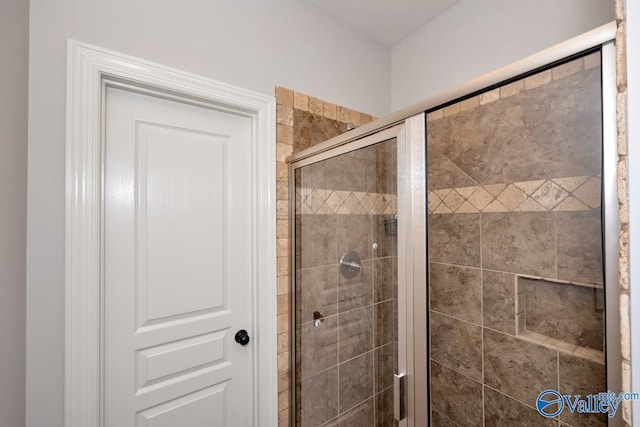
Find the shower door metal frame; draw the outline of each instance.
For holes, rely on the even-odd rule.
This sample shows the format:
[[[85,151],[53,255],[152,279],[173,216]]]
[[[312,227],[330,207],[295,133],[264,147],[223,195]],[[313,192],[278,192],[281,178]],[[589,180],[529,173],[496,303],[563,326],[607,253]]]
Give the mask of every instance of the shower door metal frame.
[[[428,407],[419,403],[428,400],[428,362],[426,246],[426,113],[420,113],[397,124],[381,129],[377,132],[351,140],[346,143],[316,152],[289,164],[290,208],[290,241],[291,245],[290,274],[291,279],[290,298],[291,327],[290,342],[290,388],[291,426],[297,426],[296,368],[296,277],[295,170],[299,168],[395,138],[397,143],[398,257],[398,374],[404,374],[406,379],[406,390],[404,405],[407,416],[399,423],[399,427],[412,427],[428,425]]]

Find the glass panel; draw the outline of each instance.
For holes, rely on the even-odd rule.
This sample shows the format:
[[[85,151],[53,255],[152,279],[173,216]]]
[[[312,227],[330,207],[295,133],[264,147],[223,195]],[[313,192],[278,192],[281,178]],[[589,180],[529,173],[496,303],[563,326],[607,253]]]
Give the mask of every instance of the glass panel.
[[[428,114],[427,127],[429,234],[430,390],[432,425],[554,425],[557,421],[545,418],[535,410],[538,394],[550,388],[564,394],[584,396],[606,391],[604,356],[604,322],[601,206],[602,125],[600,52],[571,61]],[[558,419],[569,425],[606,425],[606,415],[571,413],[566,407]]]
[[[397,220],[396,140],[392,139],[297,169],[295,175],[295,196],[296,276],[295,280],[296,376],[296,418],[299,426],[342,425],[366,425],[393,426],[393,376],[397,368]]]

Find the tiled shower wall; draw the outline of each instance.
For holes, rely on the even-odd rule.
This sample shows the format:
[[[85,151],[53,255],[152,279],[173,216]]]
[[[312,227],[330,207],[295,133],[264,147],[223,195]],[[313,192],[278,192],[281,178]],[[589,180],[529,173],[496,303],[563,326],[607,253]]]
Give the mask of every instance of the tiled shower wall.
[[[600,61],[598,52],[430,113],[427,120],[431,344],[431,388],[433,425],[481,426],[486,425],[605,425],[606,418],[595,415],[574,415],[565,410],[557,421],[542,418],[534,408],[537,394],[546,389],[555,389],[563,393],[589,394],[605,390],[603,305],[600,200],[601,140]]]
[[[290,287],[291,279],[289,275],[290,266],[289,183],[288,168],[286,162],[287,157],[296,152],[338,135],[346,131],[347,122],[358,126],[368,123],[373,119],[370,115],[362,113],[327,102],[311,96],[277,86],[276,91],[277,117],[277,155],[276,162],[277,236],[277,274],[278,316],[278,391],[279,427],[288,426],[290,418],[290,326]]]

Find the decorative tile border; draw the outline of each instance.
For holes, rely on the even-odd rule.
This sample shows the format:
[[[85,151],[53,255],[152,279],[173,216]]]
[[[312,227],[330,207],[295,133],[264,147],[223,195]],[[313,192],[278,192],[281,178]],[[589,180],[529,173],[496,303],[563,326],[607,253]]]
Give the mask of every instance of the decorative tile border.
[[[531,90],[558,80],[568,77],[581,71],[600,66],[601,62],[599,53],[593,53],[582,58],[563,64],[559,66],[486,92],[432,112],[427,115],[427,121],[432,121],[452,116],[470,109],[516,95],[524,91]]]
[[[302,191],[298,191],[296,197],[296,211],[303,215],[316,214],[376,214],[380,215],[385,214],[397,214],[397,195],[393,194],[360,192],[341,191],[337,191],[322,189],[302,189]]]
[[[520,182],[510,184],[500,184],[442,189],[431,191],[428,195],[428,209],[431,213],[511,212],[558,211],[582,211],[599,208],[601,201],[601,180],[599,176],[579,176]]]

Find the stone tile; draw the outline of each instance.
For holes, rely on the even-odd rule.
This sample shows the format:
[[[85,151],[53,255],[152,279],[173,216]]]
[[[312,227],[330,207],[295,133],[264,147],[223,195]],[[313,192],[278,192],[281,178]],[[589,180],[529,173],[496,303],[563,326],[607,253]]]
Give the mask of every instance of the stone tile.
[[[338,273],[338,312],[344,312],[372,304],[373,300],[372,260],[366,260],[361,262],[362,270],[354,279],[347,279]]]
[[[341,413],[349,409],[373,396],[373,352],[370,352],[339,365],[339,393],[340,397],[339,410]]]
[[[533,89],[546,84],[552,80],[552,75],[551,70],[546,70],[533,75],[529,77],[525,78],[525,86],[527,90]]]
[[[332,316],[325,319],[320,328],[315,328],[312,322],[306,323],[300,326],[299,343],[300,341],[300,349],[298,357],[300,358],[300,373],[302,378],[306,378],[310,376],[337,364],[338,360],[338,345],[337,322],[337,316]]]
[[[552,69],[552,75],[554,80],[562,79],[583,70],[583,58],[577,59],[558,66]]]
[[[433,214],[429,216],[429,260],[433,262],[439,262],[478,267],[480,266],[480,214],[455,214],[451,215],[443,214]]]
[[[519,80],[512,83],[505,85],[500,88],[500,98],[506,98],[518,94],[524,90],[524,80]]]
[[[554,212],[513,212],[511,213],[482,213],[482,253],[483,267],[488,269],[547,277],[554,277],[556,260],[555,251],[555,223]]]
[[[386,258],[373,259],[374,271],[374,302],[386,301],[393,298],[397,298],[397,280],[398,270],[396,257],[386,257]]]
[[[387,388],[386,390],[375,395],[375,427],[392,427],[395,425],[394,416],[394,399],[393,388]]]
[[[550,210],[563,201],[569,194],[563,188],[556,184],[552,181],[546,181],[543,185],[538,188],[531,196],[533,199],[546,208]]]
[[[374,399],[371,398],[345,413],[341,414],[338,422],[338,426],[343,427],[370,427],[374,425]]]
[[[488,271],[484,269],[482,273],[483,277],[482,283],[483,285],[483,325],[487,327],[511,334],[515,334],[515,279],[513,274]]]
[[[299,306],[299,318],[300,322],[306,322],[314,320],[314,312],[318,312],[327,317],[337,313],[337,298],[338,278],[337,265],[308,268],[301,269],[301,278],[297,287],[297,294]]]
[[[482,328],[478,326],[450,317],[431,312],[430,328],[431,332],[431,359],[439,363],[480,382],[482,381]]]
[[[481,304],[481,271],[477,269],[430,263],[430,309],[452,316],[478,324],[482,323]]]
[[[580,358],[571,355],[560,353],[559,366],[559,390],[561,394],[579,395],[584,396],[591,394],[596,394],[602,391],[606,391],[606,373],[604,365],[596,363]],[[574,426],[583,426],[588,427],[603,426],[607,426],[607,416],[604,414],[587,414],[571,413],[565,405],[565,408],[559,417],[560,420]]]
[[[338,318],[338,334],[339,338],[338,351],[339,362],[345,361],[369,351],[373,348],[374,338],[374,329],[373,306],[365,307],[340,314]]]
[[[376,192],[378,177],[376,167],[376,154],[375,147],[367,147],[367,148],[345,154],[326,160],[327,170],[327,188],[334,190],[350,191],[369,192]]]
[[[475,97],[468,98],[460,102],[460,110],[463,111],[469,110],[474,108],[478,106],[479,104],[479,96],[473,96]]]
[[[604,304],[603,290],[599,289],[551,281],[529,279],[520,277],[518,281],[519,292],[526,292],[526,330],[536,332],[572,344],[601,351],[603,347],[603,334],[604,320],[603,316]]]
[[[443,109],[438,109],[427,114],[427,121],[429,122],[443,118]]]
[[[592,208],[599,208],[601,204],[601,197],[602,193],[601,188],[601,179],[598,177],[589,177],[587,181],[576,190],[573,193],[574,196],[587,205]]]
[[[304,111],[308,111],[309,103],[309,96],[305,94],[298,92],[294,92],[294,108]]]
[[[327,118],[335,120],[337,119],[337,107],[335,104],[324,101],[323,104],[323,115]]]
[[[557,389],[557,351],[533,344],[505,334],[485,329],[484,334],[484,383],[497,390],[533,406],[538,395],[542,390],[551,389]]]
[[[302,425],[319,425],[337,416],[338,414],[338,370],[336,365],[332,368],[324,371],[302,381],[301,386],[300,400],[302,401],[301,410],[301,417]]]
[[[282,125],[293,126],[293,108],[289,106],[281,105],[277,105],[276,112],[276,119],[277,123]]]
[[[292,90],[286,88],[280,87],[276,87],[275,91],[276,99],[277,104],[293,107],[294,93]]]
[[[485,209],[487,205],[491,203],[493,199],[493,195],[492,195],[482,187],[477,187],[469,197],[468,200],[469,203],[479,210]]]
[[[444,204],[451,209],[452,212],[454,212],[463,204],[465,200],[464,199],[457,191],[453,190],[449,194],[443,201]]]
[[[444,117],[448,117],[459,113],[461,108],[460,103],[455,103],[453,104],[448,106],[444,108],[443,113],[444,113]]]
[[[460,426],[445,416],[434,410],[432,412],[431,423],[431,427],[458,427]]]
[[[393,376],[397,371],[397,343],[390,343],[375,349],[374,360],[374,365],[375,369],[374,374],[374,384],[376,392],[380,392],[393,385]]]
[[[509,185],[501,194],[497,196],[497,200],[504,206],[511,211],[520,205],[527,197],[525,193],[513,185]]]
[[[397,300],[389,300],[374,305],[374,311],[375,323],[374,340],[375,347],[381,346],[393,341],[397,341]]]
[[[397,194],[397,143],[395,138],[374,146],[375,151],[376,173],[376,185],[375,190],[377,193],[390,194]]]
[[[576,212],[558,212],[558,278],[571,281],[591,283],[603,283],[601,214],[599,209]]]
[[[356,251],[362,260],[372,259],[373,217],[370,215],[339,215],[337,221],[337,235],[341,237],[338,240],[338,249],[339,257],[350,250]]]
[[[533,427],[556,426],[558,422],[554,419],[549,419],[542,416],[534,409],[490,388],[485,386],[484,389],[485,419],[485,426],[497,426],[510,427],[514,426]]]
[[[481,105],[483,105],[496,101],[500,98],[500,94],[499,89],[495,89],[483,93],[479,95],[479,100]]]
[[[299,254],[302,268],[309,267],[332,264],[337,264],[339,259],[337,253],[337,236],[336,232],[337,224],[337,217],[333,215],[302,215],[300,219],[300,226],[298,230],[299,241],[301,246],[297,252]]]
[[[483,425],[482,394],[482,385],[466,377],[435,362],[431,362],[431,399],[432,409],[438,412],[462,426],[468,426],[470,427]]]
[[[428,123],[428,151],[431,159],[436,154],[444,156],[479,184],[511,183],[569,176],[587,176],[599,174],[601,167],[601,122],[600,89],[598,69],[579,72],[559,80],[488,103],[490,92],[480,96],[480,107]],[[529,78],[524,82],[530,89],[535,80],[551,80],[551,71]]]
[[[310,147],[334,137],[342,134],[344,130],[339,122],[311,112],[301,110],[297,108],[293,110],[293,139],[294,151],[297,152]],[[327,162],[331,162],[330,158]]]
[[[310,112],[314,114],[322,116],[323,114],[323,101],[320,99],[310,96],[308,101],[309,111]]]

